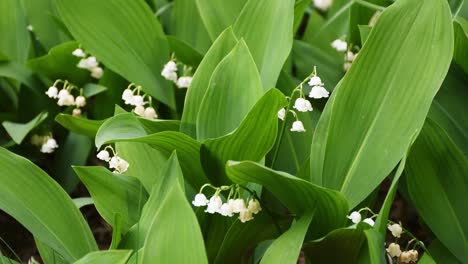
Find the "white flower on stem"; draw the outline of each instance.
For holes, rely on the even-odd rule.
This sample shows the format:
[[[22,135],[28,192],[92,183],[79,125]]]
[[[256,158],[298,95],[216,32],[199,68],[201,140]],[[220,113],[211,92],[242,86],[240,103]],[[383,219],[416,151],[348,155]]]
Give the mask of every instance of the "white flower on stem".
[[[78,69],[79,68],[90,70],[93,68],[98,67],[98,63],[96,58],[93,56],[90,57],[81,59],[77,65]]]
[[[343,52],[347,51],[347,43],[344,41],[340,39],[335,39],[337,40],[334,40],[331,44],[332,47],[339,52]]]
[[[50,86],[46,92],[46,95],[51,98],[55,98],[54,99],[58,97],[58,90],[55,86],[51,86],[51,88]]]
[[[154,119],[158,117],[154,108],[152,107],[147,107],[144,111],[143,116],[146,118],[150,119]]]
[[[356,57],[354,53],[350,51],[347,51],[346,55],[345,56],[345,60],[349,62],[353,62],[355,58]]]
[[[243,210],[246,209],[245,203],[243,199],[237,198],[239,199],[232,200],[232,208],[234,213],[239,213]]]
[[[119,156],[115,156],[111,158],[109,162],[109,168],[113,168],[115,173],[122,173],[126,172],[129,166],[129,163],[120,157]]]
[[[192,202],[193,205],[197,207],[206,206],[209,202],[209,201],[203,193],[200,193],[196,194],[193,201]]]
[[[399,238],[400,238],[401,235],[403,230],[401,226],[398,224],[391,224],[393,225],[388,225],[388,229],[392,234],[394,237]]]
[[[94,67],[90,69],[91,74],[91,78],[92,77],[96,79],[101,79],[103,75],[103,69],[100,67]]]
[[[60,106],[70,106],[75,104],[74,96],[68,93],[68,94],[61,97],[59,92],[59,99],[57,103]]]
[[[317,76],[314,76],[309,80],[308,85],[311,86],[323,86],[324,84],[322,82],[321,78]]]
[[[84,107],[86,104],[86,99],[85,97],[80,95],[81,96],[77,96],[75,100],[75,103],[76,107],[81,108],[79,107]]]
[[[297,98],[293,107],[294,108],[301,112],[313,111],[313,109],[311,103],[307,100],[303,98]]]
[[[244,223],[253,219],[253,216],[251,211],[247,209],[242,209],[244,210],[240,211],[239,218],[242,223]]]
[[[72,115],[72,116],[79,117],[80,117],[82,113],[81,109],[77,108],[75,108],[74,110],[73,108]]]
[[[418,259],[419,253],[418,255],[418,251],[414,250],[408,250],[410,251],[406,251],[402,252],[399,258],[400,263],[416,263]]]
[[[283,108],[279,110],[277,116],[278,114],[278,118],[283,121],[285,120],[286,112],[285,108]]]
[[[130,89],[125,89],[122,95],[122,98],[125,102],[125,104],[133,105],[133,101],[134,97],[133,91]]]
[[[294,122],[293,121],[292,128],[291,127],[290,131],[295,132],[304,132],[306,131],[304,127],[302,122],[298,120]]]
[[[145,108],[143,106],[139,105],[135,107],[133,111],[134,111],[134,113],[140,116],[144,116],[145,110]]]
[[[77,57],[82,57],[82,58],[86,57],[86,54],[82,49],[78,48],[76,49],[72,52],[72,56],[73,55]]]
[[[175,62],[171,60],[166,64],[165,65],[161,73],[161,75],[166,79],[175,82],[177,82],[177,77],[178,79],[177,72],[177,66]]]
[[[222,204],[222,205],[219,210],[219,213],[224,216],[232,217],[233,215],[233,211],[232,207],[229,203],[226,203]]]
[[[64,89],[60,90],[60,91],[57,96],[59,99],[67,96],[70,94],[68,90]]]
[[[362,221],[373,227],[375,223],[374,220],[371,219],[371,218],[367,218]]]
[[[145,104],[144,101],[143,96],[138,95],[134,95],[136,96],[133,96],[132,105],[139,106],[143,106]]]
[[[102,150],[97,154],[97,158],[101,160],[103,160],[107,162],[109,162],[111,160],[109,152],[105,150]],[[116,159],[115,161],[117,161]]]
[[[213,197],[211,197],[207,205],[207,210],[206,208],[205,212],[212,214],[219,212],[220,209],[223,203],[221,199],[218,195],[215,194]]]
[[[386,248],[386,250],[391,257],[399,257],[401,254],[402,253],[399,245],[400,244],[392,243]]]
[[[329,97],[329,92],[322,86],[313,86],[309,94],[309,97],[312,98],[318,99],[322,98],[326,98]]]
[[[330,8],[333,3],[333,0],[313,0],[313,3],[316,8],[322,11],[326,11]]]
[[[55,149],[58,148],[58,144],[57,144],[56,140],[50,137],[49,137],[46,142],[42,145],[40,151],[43,153],[50,153],[54,152]]]
[[[251,199],[248,204],[248,205],[247,209],[253,213],[253,214],[257,214],[262,210],[259,201],[255,199]]]
[[[185,76],[181,77],[177,80],[176,85],[179,88],[189,88],[189,87],[191,84],[193,78],[189,76]]]
[[[352,222],[356,224],[360,222],[361,220],[361,214],[358,212],[356,211],[354,211],[349,215],[346,217],[352,221]]]

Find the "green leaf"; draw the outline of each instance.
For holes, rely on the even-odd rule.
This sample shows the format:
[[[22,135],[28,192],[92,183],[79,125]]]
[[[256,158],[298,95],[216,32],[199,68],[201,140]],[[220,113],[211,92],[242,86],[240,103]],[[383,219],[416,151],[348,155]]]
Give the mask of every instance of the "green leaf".
[[[79,47],[78,43],[73,41],[71,42],[64,43],[52,48],[49,53],[43,56],[29,60],[27,63],[28,68],[39,74],[46,76],[51,82],[48,86],[51,86],[53,81],[58,79],[67,80],[78,86],[84,85],[88,81],[90,80],[90,72],[84,69],[78,68],[77,65],[81,59],[71,54],[73,51]]]
[[[262,84],[253,59],[245,42],[242,39],[236,46],[219,64],[214,71],[200,107],[197,120],[197,139],[201,140],[223,136],[231,132],[238,127],[239,124],[257,101],[263,94]],[[231,110],[236,108],[236,112]]]
[[[372,28],[372,27],[365,25],[359,25],[359,29],[361,42],[363,44],[365,43],[369,35]]]
[[[197,67],[203,59],[203,55],[190,46],[188,43],[184,42],[184,41],[172,36],[167,36],[168,41],[170,45],[171,50],[175,55],[178,61],[180,61],[187,65],[189,65],[193,67]]]
[[[180,182],[174,181],[154,219],[146,236],[142,259],[142,264],[151,263],[208,263],[203,241],[202,234],[195,215],[183,192]],[[174,162],[177,169],[172,172],[179,175],[167,177],[183,178],[178,162]],[[175,156],[176,161],[178,156]]]
[[[364,264],[388,264],[385,257],[386,255],[384,246],[385,244],[384,239],[384,235],[380,234],[378,230],[374,228],[371,228],[363,231],[366,237],[366,244],[361,249],[360,255],[357,263]]]
[[[298,29],[301,24],[302,21],[307,8],[309,6],[310,2],[311,1],[305,0],[298,0],[295,2],[294,9],[294,21],[293,30],[294,34]]]
[[[96,95],[106,91],[107,89],[107,87],[97,84],[91,83],[87,83],[83,88],[83,96],[88,97],[86,98],[92,97]]]
[[[294,0],[249,0],[236,20],[233,26],[233,29],[236,36],[245,40],[259,71],[264,91],[274,87],[279,76],[281,70],[292,48],[293,34],[294,10]]]
[[[88,119],[60,113],[55,117],[55,121],[61,125],[68,130],[74,133],[94,138],[97,133],[100,126],[107,120],[92,120]]]
[[[39,125],[47,118],[48,114],[47,112],[41,112],[41,113],[37,115],[37,116],[27,123],[23,124],[21,123],[17,123],[6,121],[2,122],[2,124],[5,129],[10,136],[14,141],[15,143],[20,144],[21,144],[24,139],[30,131],[37,127]]]
[[[33,89],[29,89],[36,95],[40,95],[40,92],[34,89],[38,86],[38,80],[34,77],[33,72],[22,65],[14,62],[0,62],[0,77],[6,77],[11,78],[20,82],[24,84],[28,87]]]
[[[334,103],[326,108],[316,129],[322,133],[314,135],[311,152],[311,180],[322,186],[338,190],[344,194],[349,201],[350,207],[354,207],[369,195],[393,169],[404,153],[414,133],[421,129],[433,98],[438,90],[448,69],[453,48],[453,36],[449,8],[446,0],[434,0],[420,1],[402,0],[392,5],[383,12],[359,55],[334,92]]]
[[[454,32],[454,52],[453,57],[454,61],[462,67],[465,73],[468,73],[468,50],[467,52],[468,44],[468,34],[466,30],[468,30],[463,28],[462,23],[468,23],[462,18],[457,18],[457,20],[453,22]],[[456,21],[459,20],[461,21]],[[462,21],[464,22],[459,22]]]
[[[21,2],[16,0],[5,0],[0,2],[0,36],[2,36],[2,41],[0,41],[0,52],[9,58],[9,60],[22,64],[27,60],[30,44],[30,36],[27,30],[26,18],[24,12]]]
[[[217,39],[218,35],[222,32],[228,27],[232,25],[236,19],[243,8],[247,0],[234,0],[230,1],[218,0],[196,0],[196,4],[198,8],[200,15],[211,38],[213,40]]]
[[[311,232],[317,236],[323,235],[336,228],[343,226],[346,219],[346,214],[348,211],[348,206],[344,197],[338,192],[317,186],[306,181],[286,173],[272,170],[250,161],[239,162],[229,161],[226,167],[226,171],[229,177],[233,182],[240,183],[253,182],[262,185],[272,193],[293,213],[298,214],[302,214],[311,210],[315,210],[315,217],[311,224],[314,228]]]
[[[93,0],[55,0],[55,4],[66,26],[77,40],[81,44],[100,61],[112,70],[132,82],[142,86],[144,91],[171,107],[175,108],[174,94],[167,81],[161,76],[161,71],[164,65],[168,60],[169,50],[167,41],[161,26],[155,18],[147,5],[142,1],[135,1],[119,0],[108,2],[97,2]]]
[[[445,132],[431,120],[428,119],[420,135],[414,144],[409,155],[405,171],[407,188],[411,200],[421,217],[440,241],[461,261],[468,260],[468,222],[464,220],[468,219],[468,213],[465,202],[468,198],[468,162],[463,154],[454,144]]]
[[[73,263],[76,264],[85,264],[102,263],[125,264],[126,264],[132,253],[132,251],[130,250],[109,250],[105,251],[91,252],[79,260]]]
[[[284,264],[296,264],[298,259],[303,242],[304,239],[314,214],[309,211],[302,216],[284,233],[274,241],[265,253],[260,263],[261,264],[271,264],[275,263]]]
[[[194,138],[197,138],[196,127],[197,118],[203,98],[207,90],[213,72],[222,59],[232,50],[237,43],[237,39],[233,33],[232,28],[228,28],[218,37],[204,57],[194,75],[190,88],[187,92],[184,107],[180,131]],[[229,3],[236,2],[234,1],[230,1]]]
[[[122,230],[124,233],[139,220],[141,208],[138,207],[144,204],[148,197],[142,186],[138,180],[130,176],[126,176],[113,173],[103,167],[82,167],[78,166],[73,168],[90,193],[94,201],[96,208],[100,214],[109,224],[113,225],[115,214],[120,214],[122,217]]]
[[[92,198],[90,197],[80,197],[78,198],[74,198],[73,201],[78,209],[81,209],[82,207],[94,204],[94,202]]]
[[[71,262],[79,258],[92,251],[97,250],[97,246],[90,229],[80,212],[65,191],[44,172],[31,162],[0,147],[0,209],[12,216],[40,240],[52,248],[66,260]]]
[[[249,160],[258,162],[264,158],[275,142],[278,123],[277,113],[280,108],[284,106],[287,102],[284,95],[276,89],[271,89],[258,101],[237,129],[232,133],[222,137],[214,139],[209,139],[203,142],[201,160],[204,167],[208,175],[216,175],[216,178],[212,177],[212,182],[218,185],[227,184],[230,182],[225,172],[225,165],[228,160]],[[257,123],[262,119],[262,124]]]
[[[47,264],[51,263],[52,264],[66,264],[67,262],[58,254],[51,248],[40,241],[36,238],[35,239],[34,237],[36,246],[40,254],[43,263]]]
[[[431,255],[429,256],[426,252],[423,256],[418,263],[423,264],[425,263],[428,264],[442,263],[447,264],[460,264],[465,262],[460,262],[457,258],[453,256],[447,248],[438,240],[433,240],[428,249]]]

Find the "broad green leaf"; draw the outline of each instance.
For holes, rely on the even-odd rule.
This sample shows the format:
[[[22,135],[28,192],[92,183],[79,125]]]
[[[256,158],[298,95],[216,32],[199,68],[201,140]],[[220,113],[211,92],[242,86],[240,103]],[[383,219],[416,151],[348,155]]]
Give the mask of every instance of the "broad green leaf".
[[[202,20],[197,7],[196,0],[180,0],[174,2],[173,10],[172,10],[174,29],[174,35],[180,39],[186,42],[196,49],[199,53],[204,54],[208,50],[211,44],[211,40],[209,35]],[[231,1],[235,3],[235,0]]]
[[[466,158],[444,131],[430,119],[428,119],[420,135],[412,147],[405,170],[405,178],[410,199],[417,210],[420,216],[440,241],[462,262],[468,259],[468,228],[466,204],[468,197],[468,162]]]
[[[15,0],[4,0],[0,2],[0,34],[1,38],[0,45],[0,52],[9,58],[9,60],[22,64],[27,60],[30,44],[30,36],[27,30],[26,18],[21,1]]]
[[[309,6],[310,2],[311,1],[305,0],[298,0],[295,2],[294,9],[294,16],[293,33],[296,33],[302,21],[307,8]]]
[[[206,29],[213,40],[217,39],[221,32],[222,32],[228,27],[232,25],[240,13],[244,6],[247,0],[234,0],[230,1],[218,0],[195,0],[201,17],[205,25]]]
[[[260,264],[271,264],[275,263],[282,264],[296,264],[302,247],[303,241],[313,217],[315,213],[307,212],[302,216],[284,233],[275,240],[268,249],[262,259]]]
[[[84,167],[78,166],[73,168],[90,193],[94,201],[96,208],[100,214],[109,224],[113,225],[115,214],[120,214],[123,220],[122,229],[124,233],[139,220],[141,208],[138,205],[142,206],[149,196],[144,190],[142,186],[138,180],[130,176],[121,175],[111,172],[103,167]]]
[[[64,30],[61,25],[57,22],[56,13],[53,7],[52,0],[23,0],[22,2],[26,12],[27,18],[29,22],[33,27],[33,32],[39,42],[43,45],[46,50],[49,50],[55,46],[65,42],[71,40],[71,38],[68,34],[68,32],[64,32]]]
[[[170,45],[171,50],[175,55],[178,61],[185,63],[183,64],[189,65],[193,67],[197,67],[203,59],[203,55],[190,46],[188,43],[184,42],[184,41],[172,36],[167,36],[168,41]]]
[[[229,180],[225,172],[225,165],[228,160],[250,160],[258,162],[262,160],[274,144],[276,137],[278,122],[277,114],[278,110],[286,104],[285,96],[276,89],[271,89],[258,101],[237,129],[232,133],[222,137],[214,139],[209,139],[203,142],[201,160],[207,174],[212,176],[211,180],[215,185],[229,184]],[[258,120],[262,120],[260,125]]]
[[[28,68],[39,74],[46,76],[51,82],[48,86],[52,86],[53,82],[58,79],[67,80],[78,86],[84,85],[87,81],[91,80],[90,73],[88,70],[78,68],[77,65],[81,59],[71,54],[75,49],[79,47],[78,43],[73,41],[64,43],[52,48],[49,53],[43,56],[29,60],[27,63]]]
[[[80,212],[65,191],[44,172],[31,162],[0,147],[0,209],[4,211],[13,217],[24,226],[39,239],[52,248],[66,260],[71,262],[80,258],[89,252],[97,250],[97,246],[90,229]]]
[[[374,228],[371,228],[363,231],[366,237],[366,242],[361,248],[360,254],[357,263],[362,264],[388,264],[385,257],[386,255],[384,247],[385,244],[384,239],[384,235],[380,234],[378,230]]]
[[[84,135],[90,137],[94,137],[98,131],[100,126],[106,121],[104,120],[92,120],[88,119],[60,113],[55,117],[55,121],[68,130],[77,134]]]
[[[14,62],[0,62],[0,76],[14,79],[21,83],[25,84],[27,87],[32,88],[28,91],[32,91],[36,95],[42,94],[40,92],[34,89],[38,84],[38,80],[34,77],[33,72],[22,65]]]
[[[214,71],[200,107],[197,120],[197,139],[201,140],[223,136],[231,132],[238,127],[240,123],[253,106],[262,95],[263,91],[261,81],[253,59],[245,42],[242,39],[236,46],[219,64]],[[236,112],[231,110],[236,108]]]
[[[66,191],[70,193],[75,190],[76,187],[79,183],[79,179],[73,171],[72,166],[81,166],[85,165],[93,146],[92,141],[90,138],[70,132],[67,136],[63,144],[57,149],[54,162],[54,171],[52,175],[62,187]]]
[[[186,198],[179,181],[174,181],[164,200],[162,201],[159,209],[150,227],[145,240],[145,247],[143,251],[142,264],[151,263],[208,263],[207,257],[205,251],[202,234],[198,224],[197,219],[191,207]],[[170,177],[182,178],[180,167],[172,172],[180,175]],[[174,166],[179,167],[178,162],[174,162]]]
[[[334,93],[334,104],[326,108],[316,129],[323,132],[314,136],[311,153],[311,180],[325,187],[338,190],[344,194],[349,201],[350,207],[354,207],[367,197],[390,172],[401,158],[415,132],[421,129],[433,98],[438,90],[449,67],[453,46],[453,34],[448,3],[444,0],[419,1],[401,0],[392,5],[383,12],[360,53]]]
[[[29,132],[39,125],[47,118],[48,114],[47,112],[41,112],[41,113],[37,115],[37,116],[27,123],[23,124],[21,123],[17,123],[6,121],[2,122],[2,124],[6,131],[17,144],[21,144],[22,142]]]
[[[103,263],[122,264],[126,264],[132,253],[132,251],[130,250],[109,250],[107,251],[102,251],[92,252],[88,254],[74,263],[75,264],[84,264]]]
[[[279,76],[281,70],[292,48],[293,34],[294,10],[294,0],[249,0],[236,20],[233,26],[233,29],[236,36],[245,40],[255,62],[261,77],[264,91],[274,87]]]
[[[190,88],[187,92],[184,107],[180,131],[194,138],[197,138],[196,127],[197,118],[203,98],[207,90],[213,72],[222,59],[232,50],[237,43],[237,39],[233,33],[232,28],[228,28],[218,37],[204,57],[194,75]]]
[[[468,81],[468,75],[461,68],[454,64],[452,64],[441,88],[437,94],[432,104],[428,116],[446,131],[450,137],[464,153],[468,157],[468,117],[465,113],[466,105],[466,98],[468,98],[468,91],[466,88],[466,84]]]
[[[67,262],[58,254],[50,247],[40,241],[36,238],[35,239],[34,237],[36,246],[40,254],[43,263],[47,264],[51,263],[52,264],[66,264]]]
[[[161,27],[146,4],[142,1],[117,0],[109,2],[89,0],[55,0],[55,4],[63,21],[72,34],[83,47],[109,68],[130,81],[142,86],[145,91],[170,107],[175,108],[174,94],[167,81],[161,76],[161,71],[164,65],[168,60],[169,50],[167,40]]]
[[[303,214],[311,210],[315,210],[315,217],[312,222],[311,226],[313,226],[312,233],[316,236],[321,236],[336,228],[343,226],[346,219],[346,214],[348,211],[348,206],[344,197],[339,193],[335,191],[320,187],[311,183],[286,173],[272,170],[255,163],[249,161],[239,162],[229,161],[226,167],[227,174],[233,182],[240,183],[253,182],[262,185],[277,197],[292,213],[299,214]]]
[[[429,256],[426,252],[422,257],[418,263],[423,264],[425,263],[428,264],[442,263],[447,264],[458,264],[465,263],[460,261],[455,257],[450,252],[439,240],[433,240],[428,248],[431,255]]]
[[[88,97],[86,98],[92,97],[96,95],[106,91],[107,89],[107,87],[97,84],[91,83],[87,83],[83,88],[83,96]]]

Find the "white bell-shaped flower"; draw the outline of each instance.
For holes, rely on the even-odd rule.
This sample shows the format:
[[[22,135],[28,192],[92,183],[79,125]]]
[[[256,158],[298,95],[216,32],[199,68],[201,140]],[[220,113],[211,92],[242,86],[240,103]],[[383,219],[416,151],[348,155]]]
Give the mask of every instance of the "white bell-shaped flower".
[[[309,94],[309,97],[312,98],[316,99],[325,98],[329,97],[329,92],[322,86],[313,86]]]
[[[150,119],[154,119],[158,117],[156,112],[154,108],[152,107],[147,107],[144,111],[143,116],[146,118]]]
[[[49,137],[46,142],[42,145],[40,151],[43,153],[50,153],[54,152],[55,149],[58,148],[58,144],[57,144],[56,140],[50,137]]]
[[[303,98],[297,98],[293,107],[294,108],[301,112],[313,111],[313,109],[311,103],[307,100]]]
[[[286,112],[285,108],[283,108],[279,110],[277,114],[279,119],[283,121],[284,121],[286,116]]]
[[[355,58],[355,54],[353,52],[349,51],[347,51],[345,56],[345,60],[349,62],[353,62]]]
[[[80,95],[81,96],[77,96],[75,100],[75,103],[76,107],[81,108],[79,107],[84,107],[86,104],[86,99],[85,97]]]
[[[109,152],[105,150],[101,150],[97,155],[97,158],[101,160],[105,160],[103,161],[109,162],[111,160]],[[116,162],[115,164],[117,164]]]
[[[96,58],[92,56],[90,57],[81,59],[78,64],[77,67],[80,68],[90,70],[93,68],[98,67],[98,63]]]
[[[218,195],[213,195],[215,196],[211,197],[208,203],[207,208],[205,211],[206,212],[212,214],[219,212],[220,209],[223,203],[221,199]]]
[[[144,116],[145,110],[144,106],[139,105],[135,107],[133,111],[134,111],[134,113],[140,116]]]
[[[361,214],[359,213],[360,212],[354,211],[349,215],[346,217],[352,221],[352,222],[356,224],[360,222],[362,218],[361,219]]]
[[[388,225],[388,229],[392,234],[394,237],[399,238],[400,238],[401,235],[403,230],[401,226],[398,224],[391,224],[393,225]]]
[[[181,77],[177,80],[176,85],[179,88],[189,88],[189,85],[190,87],[192,81],[192,77],[188,76],[184,76],[182,77]]]
[[[343,70],[346,72],[349,70],[352,65],[352,63],[350,62],[345,62],[343,65]]]
[[[402,252],[399,258],[399,262],[402,263],[416,263],[418,259],[419,256],[418,251],[414,250],[408,250],[410,251],[406,251]]]
[[[76,49],[72,52],[72,56],[73,55],[77,57],[86,57],[86,54],[82,49],[78,48]]]
[[[46,92],[46,95],[51,98],[55,98],[54,99],[58,97],[58,90],[55,86],[51,86],[51,88],[50,86]]]
[[[334,40],[331,44],[332,47],[336,50],[340,52],[344,52],[347,51],[347,43],[344,41],[340,39],[335,39],[337,40]]]
[[[294,122],[293,121],[292,128],[291,127],[290,131],[295,132],[304,132],[306,131],[304,127],[302,122],[298,120]]]
[[[175,82],[177,82],[178,77],[177,74],[177,66],[175,62],[171,60],[165,65],[161,73],[161,75],[166,79]]]
[[[243,210],[246,209],[245,203],[243,199],[242,199],[239,198],[232,201],[232,209],[234,213],[239,213]]]
[[[219,213],[224,216],[232,217],[233,215],[233,210],[230,204],[229,203],[226,203],[222,204],[222,205],[219,210]]]
[[[401,254],[402,253],[399,245],[400,244],[392,243],[386,248],[386,250],[391,257],[399,257]]]
[[[373,219],[369,218],[367,218],[362,221],[373,227],[375,223]]]
[[[125,89],[122,95],[122,98],[125,102],[125,104],[133,105],[133,101],[134,95],[132,90],[130,89]]]
[[[70,94],[68,90],[64,89],[60,90],[57,96],[59,99],[62,98],[63,98],[69,95]]]
[[[196,194],[193,201],[192,202],[193,205],[197,207],[206,206],[209,202],[209,201],[203,193],[200,193]]]
[[[100,67],[94,67],[90,69],[91,74],[91,78],[92,77],[96,79],[101,79],[103,75],[103,69]]]
[[[59,99],[57,103],[60,106],[70,106],[75,104],[74,96],[70,94],[67,94],[67,95],[60,97],[60,95],[59,94]]]
[[[321,78],[317,76],[314,76],[309,80],[308,85],[311,86],[322,86],[323,84]]]
[[[253,213],[253,214],[257,214],[262,210],[259,201],[255,199],[251,199],[248,204],[248,205],[247,209]]]
[[[75,108],[74,110],[73,108],[72,115],[72,116],[79,117],[80,117],[82,113],[81,109],[77,108]]]
[[[333,3],[333,0],[313,0],[314,6],[318,9],[322,11],[326,11],[330,8]]]
[[[242,209],[244,210],[240,211],[239,218],[242,223],[244,223],[253,219],[253,216],[251,211],[247,209]]]
[[[138,95],[134,95],[136,96],[133,96],[132,104],[136,106],[142,106],[144,105],[144,101],[143,96]]]
[[[118,168],[119,160],[118,162],[118,158],[119,157],[116,156],[112,157],[109,161],[109,168],[113,169],[117,169]]]
[[[118,172],[120,173],[124,173],[128,170],[129,166],[129,163],[125,160],[119,157],[118,162]]]

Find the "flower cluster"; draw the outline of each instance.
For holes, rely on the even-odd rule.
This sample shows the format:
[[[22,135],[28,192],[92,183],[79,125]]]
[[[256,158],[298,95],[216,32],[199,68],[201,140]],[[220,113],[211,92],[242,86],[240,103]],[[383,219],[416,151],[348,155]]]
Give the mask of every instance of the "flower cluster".
[[[86,99],[83,95],[83,89],[80,89],[67,81],[57,80],[45,93],[49,98],[58,99],[56,103],[60,106],[75,106],[75,109],[73,111],[73,116],[81,116],[82,111],[81,110],[86,104]],[[75,90],[79,90],[80,95],[76,97],[71,93]],[[60,91],[56,86],[63,82],[63,86]]]
[[[328,10],[332,5],[333,4],[333,0],[313,0],[313,3],[316,8],[324,12]]]
[[[401,225],[397,223],[390,223],[387,227],[396,241],[389,244],[386,249],[387,254],[391,258],[393,263],[397,263],[395,260],[398,259],[398,263],[415,263],[417,262],[419,255],[418,251],[415,248],[415,246],[423,243],[414,238],[408,242],[406,248],[403,252],[398,244],[398,240],[404,232],[404,231]],[[410,245],[413,241],[418,241],[414,245],[413,249],[408,249]]]
[[[122,95],[122,99],[124,100],[125,104],[131,105],[135,107],[133,111],[138,115],[150,119],[154,119],[158,117],[158,116],[155,110],[152,106],[152,98],[145,94],[141,95],[141,87],[134,84],[130,84],[124,91]],[[149,107],[144,107],[149,103]],[[148,99],[148,101],[145,101],[146,96]]]
[[[43,136],[37,135],[33,135],[31,138],[31,144],[39,147],[41,153],[53,153],[58,147],[56,140],[52,137],[51,133],[50,135]]]
[[[243,223],[244,223],[253,219],[253,215],[258,213],[262,210],[259,202],[256,198],[249,199],[246,207],[246,201],[240,197],[240,186],[238,185],[215,187],[209,184],[205,184],[200,190],[200,191],[194,198],[192,202],[193,206],[200,207],[207,206],[205,212],[212,214],[218,213],[224,216],[231,217],[235,215],[233,214],[239,213],[238,219]],[[210,187],[215,189],[215,193],[209,200],[202,192],[205,187]],[[228,197],[224,203],[220,195],[222,191],[226,191],[228,190],[230,191]]]
[[[165,64],[161,74],[164,78],[171,81],[175,83],[178,88],[187,88],[191,85],[192,79],[190,75],[191,68],[184,65],[183,75],[179,78],[177,73],[178,69],[177,63],[176,63],[174,58],[173,57],[170,61]]]
[[[305,97],[302,86],[308,81],[308,85],[312,88],[309,94],[310,99],[311,98],[317,99],[329,97],[329,93],[324,87],[324,85],[321,79],[317,74],[316,67],[314,67],[314,72],[302,82],[293,90],[293,95],[296,91],[300,91],[300,96],[296,99],[294,103],[293,108],[300,112],[306,112],[313,111],[312,104]],[[299,119],[295,110],[287,110],[292,113],[296,119],[293,123],[290,131],[297,132],[304,132],[306,131],[303,124]],[[287,113],[286,109],[283,108],[278,111],[278,118],[284,121]]]
[[[369,218],[364,218],[366,219],[362,220],[362,216],[360,212],[364,210],[366,210],[371,211],[367,208],[363,208],[358,211],[354,211],[349,215],[346,217],[349,219],[355,224],[357,224],[361,222],[361,221],[373,227],[375,223],[373,219],[374,218],[378,215],[373,215],[373,216]]]
[[[346,52],[348,48],[347,42],[341,39],[335,39],[331,44],[332,47],[339,52]]]
[[[81,59],[77,65],[78,68],[85,69],[91,72],[91,77],[92,77],[96,79],[100,79],[103,75],[103,69],[99,66],[99,62],[97,61],[96,57],[92,56],[90,56],[80,48],[73,50],[72,55],[73,55],[77,57],[82,58]]]
[[[117,155],[117,154],[111,146],[107,146],[97,154],[97,158],[101,160],[105,161],[109,163],[109,168],[115,170],[112,172],[120,174],[124,173],[128,170],[129,164],[129,163],[122,158]],[[107,149],[110,149],[113,155],[111,158],[111,156]]]

